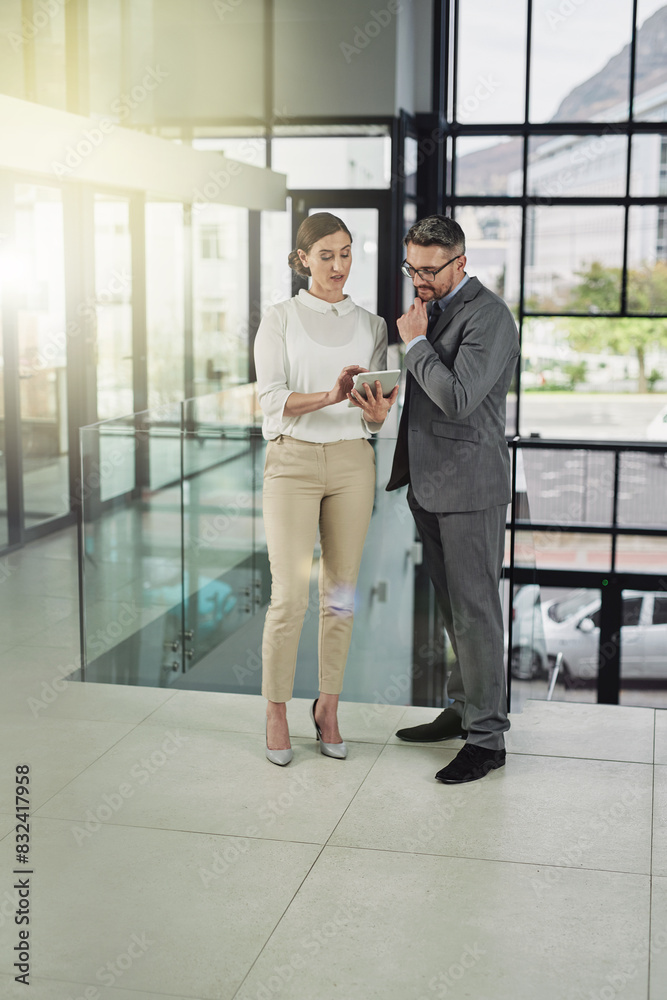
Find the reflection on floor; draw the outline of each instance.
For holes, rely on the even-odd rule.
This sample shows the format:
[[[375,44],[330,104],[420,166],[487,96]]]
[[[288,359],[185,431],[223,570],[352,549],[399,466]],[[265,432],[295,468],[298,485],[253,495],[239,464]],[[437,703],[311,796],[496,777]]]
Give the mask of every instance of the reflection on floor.
[[[24,997],[24,986],[14,983],[16,890],[11,888],[15,863],[14,766],[27,762],[31,767],[32,844],[31,984],[37,1000],[156,1000],[161,997],[201,1000],[428,1000],[443,996],[479,1000],[573,1000],[580,997],[662,1000],[667,991],[667,713],[653,709],[528,701],[512,718],[507,767],[467,786],[445,787],[433,778],[461,744],[409,745],[396,740],[395,729],[432,718],[436,710],[392,705],[342,703],[339,720],[351,752],[345,762],[319,755],[304,699],[288,706],[295,760],[283,770],[264,759],[264,704],[261,697],[61,681],[76,665],[77,641],[73,534],[63,533],[4,560],[0,616],[0,757],[4,764],[0,795],[0,854],[5,875],[0,910],[0,986],[3,997]]]

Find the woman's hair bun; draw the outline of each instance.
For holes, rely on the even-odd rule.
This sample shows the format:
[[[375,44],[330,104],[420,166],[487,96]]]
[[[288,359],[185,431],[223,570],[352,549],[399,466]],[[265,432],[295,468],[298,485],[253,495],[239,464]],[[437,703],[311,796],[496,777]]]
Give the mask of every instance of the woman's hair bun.
[[[301,276],[308,277],[311,273],[309,268],[305,268],[299,256],[297,249],[293,249],[288,256],[288,263],[291,269]]]

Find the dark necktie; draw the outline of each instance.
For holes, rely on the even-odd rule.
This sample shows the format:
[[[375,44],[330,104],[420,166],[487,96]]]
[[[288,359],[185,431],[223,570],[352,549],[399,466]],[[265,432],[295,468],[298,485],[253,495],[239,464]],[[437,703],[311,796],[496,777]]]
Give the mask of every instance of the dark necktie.
[[[437,299],[432,303],[429,315],[426,337],[430,340],[434,329],[443,312]]]

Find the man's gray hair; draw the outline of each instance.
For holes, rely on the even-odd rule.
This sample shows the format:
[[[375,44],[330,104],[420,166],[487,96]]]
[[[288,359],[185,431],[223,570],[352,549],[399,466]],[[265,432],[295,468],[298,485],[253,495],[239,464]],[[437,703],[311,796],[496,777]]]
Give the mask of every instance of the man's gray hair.
[[[404,239],[404,244],[413,243],[420,246],[438,245],[449,251],[455,251],[461,254],[465,254],[465,235],[459,224],[449,217],[438,215],[432,215],[416,222],[409,230]]]

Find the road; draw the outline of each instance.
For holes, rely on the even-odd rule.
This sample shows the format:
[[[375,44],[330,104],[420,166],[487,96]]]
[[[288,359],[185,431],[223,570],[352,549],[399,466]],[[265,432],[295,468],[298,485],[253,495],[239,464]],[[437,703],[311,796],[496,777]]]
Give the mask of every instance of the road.
[[[625,394],[537,392],[524,390],[521,399],[521,435],[526,436],[536,433],[545,438],[571,438],[599,440],[646,440],[646,427],[667,402],[667,394]],[[514,430],[515,400],[508,399],[508,429]]]

